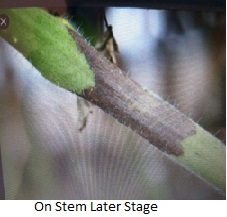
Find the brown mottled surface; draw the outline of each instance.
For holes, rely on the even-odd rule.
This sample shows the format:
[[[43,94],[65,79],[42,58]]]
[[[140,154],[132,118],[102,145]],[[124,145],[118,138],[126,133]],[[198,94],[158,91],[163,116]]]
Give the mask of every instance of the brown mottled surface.
[[[141,88],[138,84],[129,78],[118,68],[100,55],[94,48],[90,47],[84,39],[75,32],[69,29],[70,33],[76,41],[79,48],[85,55],[92,70],[94,71],[96,79],[96,87],[88,90],[84,91],[83,97],[88,100],[101,107],[105,111],[115,117],[118,121],[131,128],[158,148],[170,154],[178,155],[183,154],[182,146],[176,142],[195,133],[195,127],[192,121],[169,104],[154,95],[149,93]]]

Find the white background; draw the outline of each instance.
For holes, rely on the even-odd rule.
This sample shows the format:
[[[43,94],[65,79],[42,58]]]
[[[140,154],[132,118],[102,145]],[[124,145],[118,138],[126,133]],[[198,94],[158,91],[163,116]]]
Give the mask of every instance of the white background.
[[[205,201],[198,201],[194,200],[182,201],[170,201],[166,200],[162,201],[134,200],[135,203],[145,204],[149,203],[154,204],[155,202],[158,206],[158,211],[148,214],[144,214],[141,212],[132,211],[126,212],[122,210],[121,212],[110,212],[112,211],[104,212],[87,211],[85,212],[65,211],[55,212],[57,211],[46,212],[42,211],[38,212],[35,210],[34,206],[37,201],[32,200],[26,201],[16,200],[18,201],[1,201],[0,204],[1,216],[9,216],[13,214],[19,216],[17,215],[23,214],[23,216],[29,215],[32,216],[94,216],[115,216],[120,214],[120,216],[172,216],[176,217],[181,216],[187,217],[188,216],[204,216],[208,217],[219,216],[226,216],[227,212],[226,205],[227,205],[225,200],[219,201],[211,201],[213,200]],[[103,203],[104,201],[75,200],[61,201],[61,202],[72,203],[70,204],[86,203],[88,208],[91,202],[99,203]],[[106,200],[107,203],[111,203],[115,204],[120,203],[123,205],[126,201],[120,200],[112,200],[110,201]],[[50,200],[42,201],[44,203],[50,203],[54,206],[57,201]]]

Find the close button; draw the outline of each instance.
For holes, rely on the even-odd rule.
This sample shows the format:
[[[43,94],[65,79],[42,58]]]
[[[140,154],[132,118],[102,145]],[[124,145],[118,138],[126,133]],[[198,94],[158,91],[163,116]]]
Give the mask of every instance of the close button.
[[[0,14],[0,29],[4,29],[8,28],[9,24],[9,16],[5,14]]]

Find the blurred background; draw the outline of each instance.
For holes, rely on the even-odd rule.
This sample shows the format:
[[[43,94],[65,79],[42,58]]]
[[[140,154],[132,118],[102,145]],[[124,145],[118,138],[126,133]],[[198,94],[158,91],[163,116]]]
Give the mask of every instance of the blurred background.
[[[157,149],[142,138],[93,105],[85,103],[84,100],[44,79],[36,69],[19,53],[10,46],[4,40],[0,39],[0,139],[2,163],[2,181],[0,194],[1,198],[12,199],[186,199],[225,199],[225,193],[220,191],[193,173],[177,164],[174,160]],[[225,115],[226,73],[225,40],[226,24],[225,13],[172,11],[144,9],[138,8],[106,8],[100,7],[68,8],[49,8],[51,14],[64,16],[70,19],[88,41],[94,46],[106,30],[104,23],[104,13],[109,25],[113,26],[113,33],[120,51],[115,53],[117,60],[117,65],[125,71],[127,75],[139,83],[145,88],[150,89],[169,102],[182,112],[196,121],[223,141],[225,141]],[[81,125],[86,117],[86,127],[81,131]]]
[[[113,9],[106,10],[109,22],[113,24],[115,37],[119,45],[122,63],[122,67],[129,75],[133,79],[147,88],[152,90],[163,98],[167,100],[188,116],[189,116],[208,130],[214,133],[223,140],[225,140],[225,99],[226,61],[225,50],[226,46],[225,41],[225,14],[202,12],[165,11],[133,9]]]
[[[185,114],[190,117],[220,139],[225,142],[226,98],[226,20],[225,13],[215,12],[211,12],[164,10],[158,10],[135,8],[112,8],[73,8],[69,9],[68,17],[72,20],[82,33],[93,46],[96,43],[105,31],[105,27],[103,18],[105,12],[108,23],[113,26],[113,33],[120,51],[115,53],[118,61],[117,65],[127,73],[129,77],[136,81],[146,88],[153,90],[158,95],[172,104]]]

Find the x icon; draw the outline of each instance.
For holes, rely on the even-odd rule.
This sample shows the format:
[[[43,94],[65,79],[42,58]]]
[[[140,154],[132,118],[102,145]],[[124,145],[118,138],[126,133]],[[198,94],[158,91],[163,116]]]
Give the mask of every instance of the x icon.
[[[1,22],[0,26],[1,25],[2,27],[3,25],[6,26],[6,18],[0,18]]]
[[[8,16],[4,14],[0,14],[0,29],[6,29],[9,25],[9,17]]]

